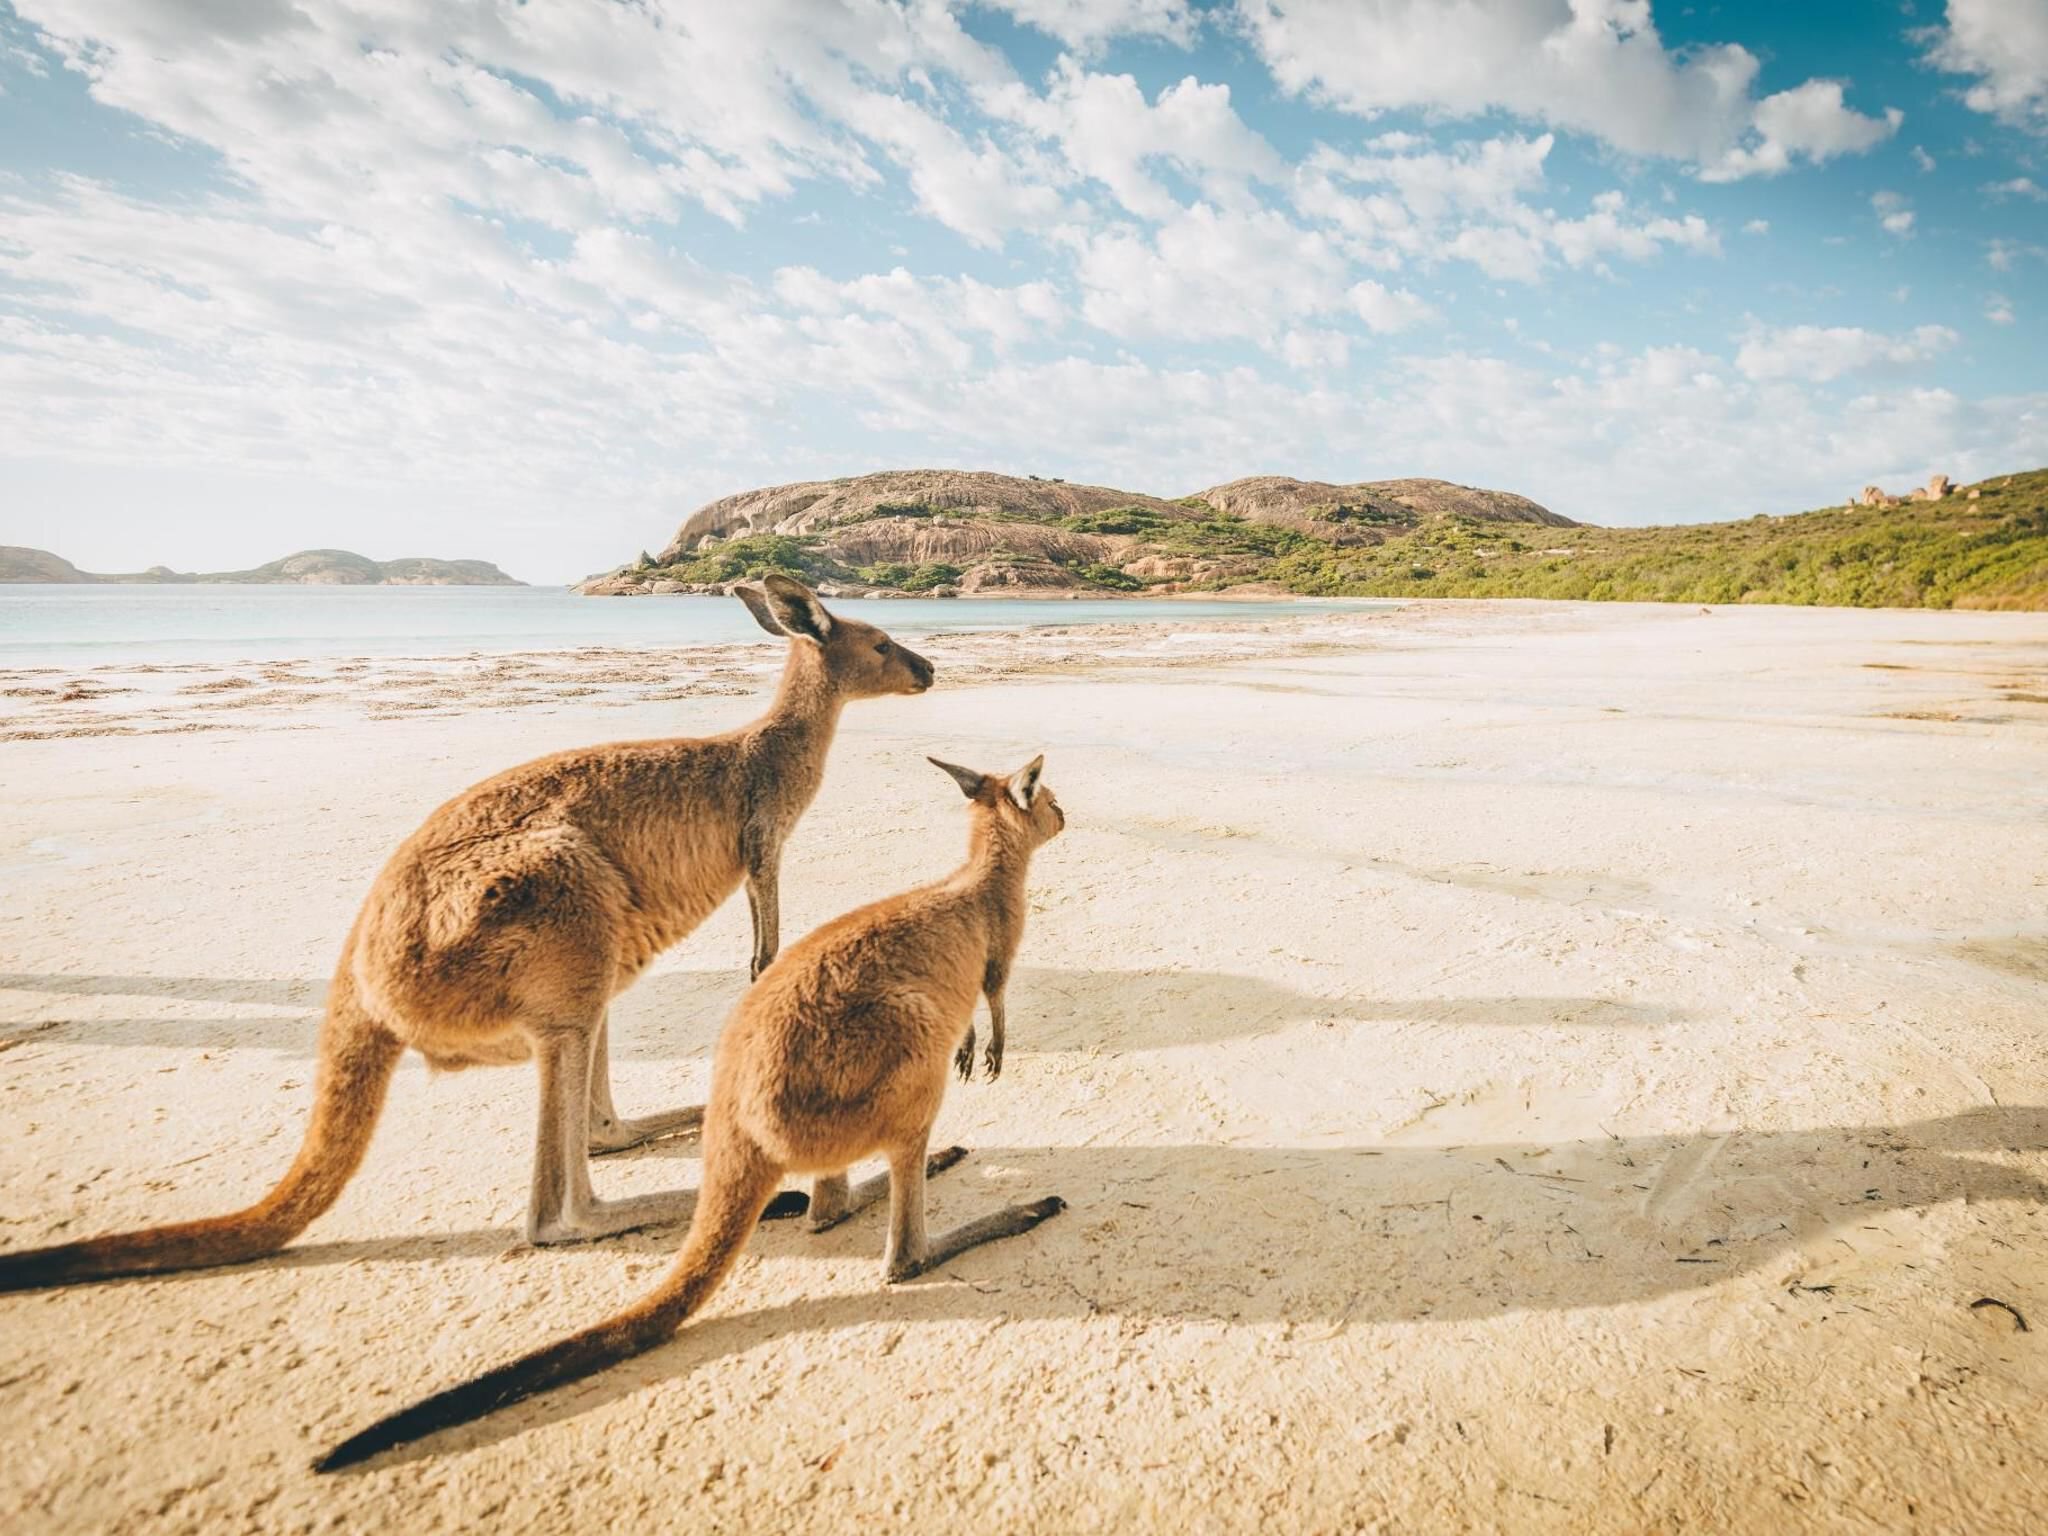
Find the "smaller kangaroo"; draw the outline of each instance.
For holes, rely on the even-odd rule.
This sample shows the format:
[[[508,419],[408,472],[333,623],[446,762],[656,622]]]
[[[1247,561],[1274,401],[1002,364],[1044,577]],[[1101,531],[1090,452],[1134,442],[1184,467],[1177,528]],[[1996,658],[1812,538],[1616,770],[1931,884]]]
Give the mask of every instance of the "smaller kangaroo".
[[[925,1180],[965,1154],[951,1148],[927,1161],[927,1147],[953,1064],[971,1070],[971,1020],[977,993],[988,996],[993,1022],[990,1073],[1001,1064],[1003,991],[1022,934],[1029,858],[1066,825],[1054,795],[1041,784],[1042,756],[1006,778],[931,760],[956,780],[971,803],[969,858],[949,877],[841,915],[786,950],[743,996],[720,1036],[702,1134],[703,1168],[696,1210],[675,1264],[653,1291],[601,1323],[377,1421],[314,1462],[315,1471],[334,1471],[649,1351],[672,1336],[711,1296],[734,1265],[786,1173],[814,1174],[809,1206],[812,1230],[824,1230],[889,1192],[890,1222],[883,1264],[887,1282],[911,1279],[977,1245],[1028,1231],[1065,1207],[1057,1196],[1002,1208],[930,1240],[925,1227]],[[889,1172],[850,1186],[847,1167],[876,1152],[888,1159]]]
[[[744,881],[753,913],[753,976],[774,960],[779,942],[779,865],[784,841],[818,789],[841,709],[849,699],[924,693],[935,678],[931,663],[870,625],[830,614],[803,584],[776,574],[734,589],[763,628],[790,641],[775,702],[755,723],[715,737],[613,743],[544,756],[479,783],[441,806],[398,848],[376,878],[343,946],[318,1035],[313,1115],[296,1160],[264,1199],[234,1214],[0,1255],[0,1291],[239,1262],[281,1249],[335,1202],[363,1159],[399,1058],[409,1045],[439,1068],[537,1061],[541,1105],[525,1235],[537,1245],[587,1239],[688,1217],[693,1201],[687,1190],[600,1201],[592,1191],[587,1158],[697,1126],[697,1106],[629,1121],[614,1111],[609,1079],[607,1005],[659,954],[693,930]]]

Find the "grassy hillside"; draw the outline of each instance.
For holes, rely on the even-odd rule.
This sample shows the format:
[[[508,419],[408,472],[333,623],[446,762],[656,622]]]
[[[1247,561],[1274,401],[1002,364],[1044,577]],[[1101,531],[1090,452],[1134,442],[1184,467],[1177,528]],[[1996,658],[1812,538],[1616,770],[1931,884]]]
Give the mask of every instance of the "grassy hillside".
[[[1239,483],[1172,503],[1154,499],[1051,515],[1046,509],[880,502],[768,531],[699,536],[590,587],[602,591],[699,589],[778,569],[827,586],[912,592],[1066,591],[1120,593],[1209,591],[1254,585],[1308,595],[1490,597],[2048,609],[2048,469],[1961,486],[1943,501],[1846,508],[1720,523],[1634,528],[1575,525],[1519,498],[1433,482],[1381,482],[1377,485],[1442,488],[1396,501],[1374,489],[1274,479]]]
[[[1637,528],[1518,529],[1446,519],[1363,550],[1299,549],[1277,560],[1272,575],[1295,591],[1369,595],[1481,596],[1873,606],[2048,609],[2048,469],[1986,480],[1973,501],[1965,488],[1940,502],[1830,509],[1727,523]]]

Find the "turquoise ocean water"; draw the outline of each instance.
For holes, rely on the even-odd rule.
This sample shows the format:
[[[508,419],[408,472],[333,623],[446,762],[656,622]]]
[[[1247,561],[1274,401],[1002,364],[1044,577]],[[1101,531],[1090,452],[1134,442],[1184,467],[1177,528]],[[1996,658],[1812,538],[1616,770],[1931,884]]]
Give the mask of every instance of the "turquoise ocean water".
[[[0,585],[0,665],[69,667],[356,656],[438,656],[603,646],[681,647],[759,639],[760,631],[738,600],[724,597],[590,598],[562,588],[236,586]],[[834,605],[898,634],[1100,623],[1158,622],[1179,625],[1390,606],[1303,600],[1248,603],[1192,600],[902,600],[849,600]]]

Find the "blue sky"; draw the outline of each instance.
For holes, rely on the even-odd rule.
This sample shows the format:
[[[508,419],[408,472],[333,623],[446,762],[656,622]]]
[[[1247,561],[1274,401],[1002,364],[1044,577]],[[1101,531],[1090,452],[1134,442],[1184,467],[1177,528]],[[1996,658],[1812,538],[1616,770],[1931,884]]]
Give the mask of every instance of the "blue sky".
[[[0,540],[49,547],[93,569],[237,566],[309,546],[495,559],[529,580],[566,580],[661,544],[695,504],[752,485],[898,466],[981,466],[1177,495],[1247,473],[1353,480],[1423,474],[1516,490],[1591,522],[1685,521],[1797,509],[1941,470],[1961,478],[2047,463],[2048,0],[1682,5],[1631,0],[1095,0],[455,3],[437,0],[0,0]]]

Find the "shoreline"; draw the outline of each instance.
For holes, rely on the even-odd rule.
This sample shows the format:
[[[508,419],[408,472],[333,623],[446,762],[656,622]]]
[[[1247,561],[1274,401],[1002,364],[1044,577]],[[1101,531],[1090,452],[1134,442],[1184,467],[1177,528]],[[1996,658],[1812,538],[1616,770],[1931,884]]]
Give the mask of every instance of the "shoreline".
[[[704,641],[676,646],[614,644],[342,654],[304,658],[0,665],[0,745],[94,737],[138,737],[203,732],[325,729],[349,722],[447,718],[478,712],[551,714],[580,707],[613,711],[700,698],[745,696],[764,688],[781,664],[781,644],[765,636],[736,642]],[[1094,676],[1145,668],[1191,668],[1364,651],[1393,630],[1424,636],[1550,632],[1628,622],[1659,624],[1751,615],[1825,632],[1865,617],[1968,627],[2027,621],[2028,614],[1986,610],[1864,609],[1752,604],[1711,607],[1689,604],[1450,598],[1376,602],[1331,599],[1332,612],[1267,616],[1255,612],[1176,623],[1156,619],[905,632],[939,665],[941,682],[973,686],[1031,678]]]
[[[757,640],[666,646],[604,644],[491,651],[469,650],[279,659],[0,665],[0,743],[225,729],[232,725],[298,729],[348,716],[372,720],[490,710],[550,710],[580,702],[611,708],[753,692],[782,665],[782,645],[766,635]],[[1166,652],[1177,666],[1213,662],[1241,654],[1291,654],[1296,648],[1348,643],[1365,627],[1400,611],[1400,605],[1386,604],[1322,614],[1218,619],[1181,624],[1147,621],[906,632],[942,667],[942,681],[980,682],[1050,672],[1082,673],[1157,661]]]

